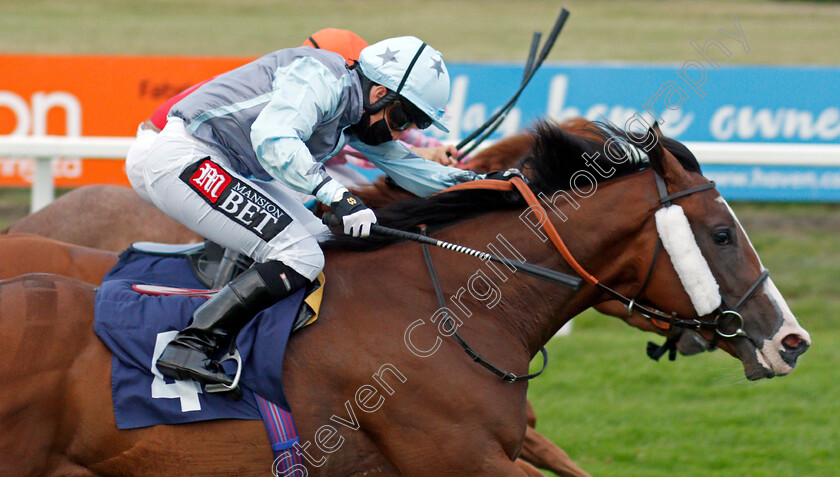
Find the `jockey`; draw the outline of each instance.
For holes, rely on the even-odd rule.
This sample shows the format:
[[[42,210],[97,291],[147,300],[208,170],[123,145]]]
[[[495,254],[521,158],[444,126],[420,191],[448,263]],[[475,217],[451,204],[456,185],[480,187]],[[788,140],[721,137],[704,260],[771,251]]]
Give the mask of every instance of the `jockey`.
[[[152,202],[145,187],[142,170],[142,164],[155,137],[165,127],[168,114],[172,106],[209,80],[209,78],[179,93],[160,105],[146,121],[139,125],[135,140],[126,155],[126,174],[134,190],[146,201]],[[305,40],[302,45],[334,52],[340,54],[348,65],[356,64],[363,48],[369,46],[367,42],[352,31],[333,28],[324,28],[314,33]],[[401,135],[400,140],[411,146],[414,152],[424,158],[446,165],[456,165],[457,150],[453,145],[446,146],[432,137],[424,136],[415,128],[410,128]],[[375,167],[358,152],[348,145],[327,161],[325,165],[331,174],[340,178],[342,183],[348,186],[357,186],[368,181],[363,175],[345,164],[350,161],[355,167],[370,168]],[[314,198],[301,194],[302,201],[314,201]]]
[[[163,375],[176,379],[191,379],[230,386],[233,381],[214,358],[258,312],[315,280],[325,263],[317,238],[328,230],[289,190],[309,194],[333,208],[348,235],[366,237],[377,220],[375,213],[326,172],[323,164],[348,142],[403,188],[424,197],[461,182],[486,177],[480,174],[443,165],[421,158],[395,139],[409,127],[448,129],[441,123],[450,88],[449,75],[440,53],[414,36],[386,39],[362,50],[358,64],[348,67],[340,54],[305,47],[280,50],[208,81],[172,107],[163,131],[156,137],[142,166],[143,180],[152,203],[168,215],[203,237],[251,257],[256,264],[234,279],[194,312],[191,323],[167,345],[156,365]]]

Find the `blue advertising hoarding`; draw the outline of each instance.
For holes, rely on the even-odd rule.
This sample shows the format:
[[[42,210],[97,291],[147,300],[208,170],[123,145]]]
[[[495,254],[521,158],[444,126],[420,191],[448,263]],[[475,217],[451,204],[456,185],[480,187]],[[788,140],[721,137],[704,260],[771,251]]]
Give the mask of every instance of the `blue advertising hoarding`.
[[[518,133],[543,117],[559,121],[580,116],[593,120],[606,120],[621,126],[636,113],[657,119],[664,134],[684,142],[735,142],[840,144],[840,67],[730,66],[691,59],[683,64],[665,65],[613,64],[545,64],[537,73],[493,139]],[[704,169],[710,178],[719,177],[722,191],[727,198],[740,200],[840,201],[840,166],[803,167],[792,157],[789,165],[733,165],[707,164]],[[450,134],[435,133],[438,138],[456,142],[481,124],[510,98],[521,82],[522,66],[455,63],[449,65],[452,87],[447,112]]]
[[[651,66],[627,64],[605,65],[554,64],[542,66],[519,100],[502,131],[509,134],[528,126],[540,117],[561,120],[579,116],[592,120],[608,120],[620,125],[637,112],[656,117],[665,134],[681,141],[840,143],[840,67],[800,67],[720,66],[716,71],[708,66],[703,70],[682,65]],[[452,89],[447,112],[453,139],[467,134],[507,101],[521,81],[521,67],[500,65],[454,64],[450,66]]]
[[[704,176],[715,182],[722,196],[730,200],[761,201],[840,202],[840,167],[790,166],[768,165],[733,165],[711,164],[702,166]]]

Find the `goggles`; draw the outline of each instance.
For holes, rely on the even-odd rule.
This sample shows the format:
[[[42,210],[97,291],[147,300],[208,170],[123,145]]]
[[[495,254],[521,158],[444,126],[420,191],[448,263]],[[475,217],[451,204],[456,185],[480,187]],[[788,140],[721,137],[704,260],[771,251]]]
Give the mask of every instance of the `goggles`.
[[[396,131],[404,131],[414,125],[421,129],[425,129],[431,126],[434,121],[413,105],[408,102],[404,102],[401,100],[396,100],[386,112],[386,117],[389,127]]]

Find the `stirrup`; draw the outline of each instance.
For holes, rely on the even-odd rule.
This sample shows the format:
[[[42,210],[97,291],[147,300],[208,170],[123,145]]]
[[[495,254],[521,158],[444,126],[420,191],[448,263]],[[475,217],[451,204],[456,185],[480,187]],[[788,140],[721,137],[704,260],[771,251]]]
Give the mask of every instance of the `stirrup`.
[[[228,393],[226,392],[242,393],[239,389],[239,383],[242,371],[242,361],[241,356],[237,348],[234,345],[233,352],[229,351],[218,361],[219,365],[230,360],[234,360],[237,364],[237,370],[232,383],[229,385],[222,383],[217,383],[205,384],[205,391],[209,393]]]

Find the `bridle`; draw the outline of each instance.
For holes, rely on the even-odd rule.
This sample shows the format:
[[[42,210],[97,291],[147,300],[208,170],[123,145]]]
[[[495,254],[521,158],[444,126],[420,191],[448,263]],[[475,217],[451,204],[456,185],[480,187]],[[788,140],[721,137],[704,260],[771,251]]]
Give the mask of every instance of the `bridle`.
[[[765,268],[747,290],[731,308],[727,303],[725,297],[721,293],[721,303],[713,313],[713,319],[704,321],[697,319],[681,319],[673,312],[669,314],[655,308],[639,304],[637,300],[644,290],[652,275],[660,251],[662,247],[662,240],[658,239],[651,264],[641,286],[633,298],[629,298],[599,283],[598,286],[616,299],[624,303],[627,308],[628,317],[636,310],[656,326],[667,330],[672,326],[697,330],[704,327],[715,329],[716,334],[715,341],[719,338],[749,337],[744,328],[744,320],[739,310],[756,292],[769,276],[769,270]],[[654,170],[654,175],[659,196],[660,207],[669,207],[675,199],[716,188],[713,181],[680,191],[669,195],[664,179]],[[726,331],[733,329],[733,323],[734,319],[734,331]]]
[[[715,343],[720,338],[744,337],[757,345],[744,329],[744,319],[738,310],[754,296],[760,287],[769,276],[769,270],[765,268],[747,290],[731,308],[722,293],[719,306],[710,315],[712,319],[702,320],[698,318],[682,318],[675,312],[667,313],[651,306],[640,304],[638,300],[651,278],[662,246],[662,239],[658,239],[650,266],[640,287],[632,299],[602,283],[583,268],[571,253],[550,220],[546,218],[541,221],[542,228],[566,262],[586,281],[625,305],[629,316],[636,311],[649,320],[656,326],[666,330],[674,327],[697,330],[704,328],[715,330]],[[443,192],[470,189],[490,189],[504,191],[518,190],[529,206],[545,212],[533,192],[524,180],[519,177],[512,177],[509,181],[489,180],[479,180],[463,183],[447,189]],[[519,376],[499,368],[483,358],[469,346],[457,332],[453,324],[449,323],[452,335],[458,343],[471,358],[507,382],[511,383],[532,379],[540,375],[547,367],[547,352],[541,347],[544,362],[541,370],[535,373]],[[668,207],[677,199],[701,192],[715,189],[715,182],[710,182],[669,194],[664,179],[654,170],[660,208]],[[441,307],[445,308],[445,301],[430,257],[424,244],[423,252],[425,260],[431,274],[437,297]],[[443,325],[452,320],[446,315]]]

